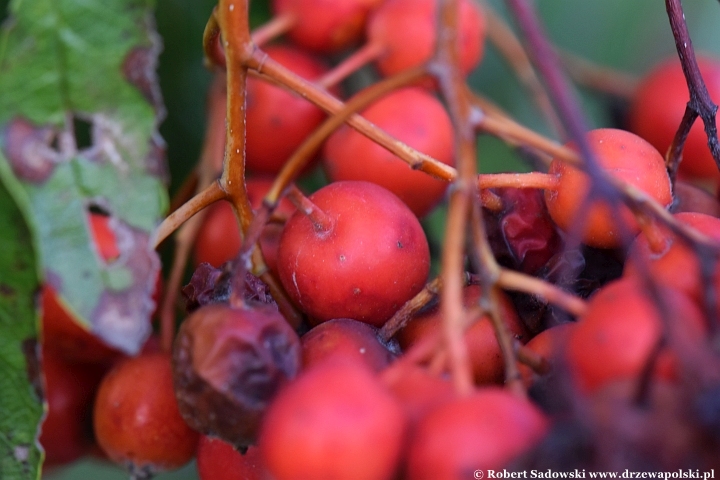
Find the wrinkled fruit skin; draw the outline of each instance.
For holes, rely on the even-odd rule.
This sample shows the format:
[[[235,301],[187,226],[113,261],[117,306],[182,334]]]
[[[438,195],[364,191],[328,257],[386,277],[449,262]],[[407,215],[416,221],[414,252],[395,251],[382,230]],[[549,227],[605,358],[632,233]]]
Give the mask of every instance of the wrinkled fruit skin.
[[[280,386],[297,374],[301,364],[299,338],[281,315],[273,308],[260,306],[253,309],[235,309],[219,303],[199,308],[183,324],[178,334],[173,352],[174,374],[178,404],[183,416],[192,427],[204,434],[219,437],[240,449],[254,443],[263,413]]]
[[[120,362],[106,375],[101,384],[95,402],[93,418],[97,442],[110,459],[128,468],[133,474],[142,475],[178,468],[190,461],[195,454],[198,438],[198,434],[187,425],[181,416],[175,398],[170,357],[164,353],[143,354]]]
[[[422,289],[427,279],[430,262],[428,244],[420,223],[410,209],[397,197],[380,186],[367,182],[348,182],[330,184],[311,195],[309,199],[335,223],[329,231],[317,231],[308,217],[298,212],[287,223],[281,239],[278,254],[279,276],[284,287],[293,300],[317,323],[335,318],[350,318],[380,327],[395,311]]]

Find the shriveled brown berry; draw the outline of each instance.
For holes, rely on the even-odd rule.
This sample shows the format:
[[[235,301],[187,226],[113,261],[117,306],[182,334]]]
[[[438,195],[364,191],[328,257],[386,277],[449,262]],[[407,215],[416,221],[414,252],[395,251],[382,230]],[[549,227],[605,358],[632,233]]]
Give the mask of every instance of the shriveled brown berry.
[[[261,417],[280,386],[297,374],[300,366],[300,346],[298,336],[281,315],[273,307],[238,309],[222,304],[211,304],[198,309],[184,322],[178,334],[173,354],[175,383],[178,402],[182,415],[193,428],[207,435],[217,436],[240,449],[254,443]]]

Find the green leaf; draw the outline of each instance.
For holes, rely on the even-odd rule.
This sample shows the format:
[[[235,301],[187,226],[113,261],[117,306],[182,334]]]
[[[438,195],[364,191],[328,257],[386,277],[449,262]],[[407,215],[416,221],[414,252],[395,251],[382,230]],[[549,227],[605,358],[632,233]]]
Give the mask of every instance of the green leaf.
[[[38,322],[34,299],[39,287],[30,234],[21,214],[5,188],[0,183],[0,386],[0,479],[39,479],[41,454],[37,444],[38,426],[43,413],[42,401],[36,388],[38,383],[37,328]]]
[[[137,352],[150,330],[149,317],[154,307],[151,296],[160,262],[152,247],[152,233],[166,209],[164,146],[156,130],[164,112],[155,73],[159,44],[152,20],[153,2],[146,0],[13,0],[0,43],[0,149],[0,178],[26,215],[38,253],[40,275],[58,292],[65,307],[76,316],[79,323],[110,344],[131,354]],[[105,261],[91,240],[89,211],[100,210],[112,216],[109,224],[120,252],[119,258]]]

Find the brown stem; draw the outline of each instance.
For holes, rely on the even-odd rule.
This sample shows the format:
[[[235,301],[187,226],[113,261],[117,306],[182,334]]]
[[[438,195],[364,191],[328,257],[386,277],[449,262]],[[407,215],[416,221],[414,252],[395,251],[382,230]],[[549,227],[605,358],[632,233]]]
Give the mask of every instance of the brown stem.
[[[327,89],[337,85],[350,75],[364,66],[380,57],[387,50],[384,45],[377,43],[367,43],[361,48],[357,50],[328,72],[315,82],[320,87]]]
[[[219,200],[226,198],[226,194],[220,186],[218,182],[212,182],[209,186],[164,219],[156,231],[156,237],[154,243],[154,249],[161,243],[181,225],[204,208]]]
[[[356,114],[350,117],[347,122],[351,127],[391,152],[406,162],[413,168],[429,174],[436,178],[447,180],[454,178],[455,170],[451,167],[427,155],[420,152],[397,140],[362,117]],[[297,92],[322,109],[331,114],[337,114],[344,106],[342,102],[324,90],[290,71],[257,49],[247,61],[247,67],[257,70],[261,68],[263,73],[283,85]]]
[[[518,360],[532,369],[536,374],[543,375],[550,371],[550,365],[546,358],[538,354],[516,340],[515,343],[515,348]]]
[[[639,214],[638,218],[640,221],[638,222],[642,232],[648,243],[649,248],[652,253],[658,255],[664,252],[668,247],[669,239],[665,233],[660,229],[658,224],[651,219]]]
[[[516,349],[514,347],[514,339],[500,312],[497,287],[490,290],[488,314],[497,340],[500,347],[504,365],[506,386],[517,395],[525,397],[527,393],[520,374],[517,363]]]
[[[268,285],[272,297],[278,305],[278,309],[289,324],[295,329],[299,328],[303,320],[301,313],[290,300],[287,294],[280,283],[271,272],[266,270],[258,277]],[[262,258],[258,259],[257,256],[262,257],[259,247],[254,252],[253,262],[257,265]]]
[[[219,0],[217,15],[225,51],[227,66],[227,111],[226,144],[223,171],[220,183],[235,211],[243,233],[246,231],[253,217],[253,212],[246,192],[244,176],[245,170],[245,134],[246,82],[247,72],[243,62],[253,49],[249,29],[247,0]]]
[[[290,30],[297,22],[297,18],[293,15],[288,13],[283,15],[276,16],[266,23],[253,30],[251,37],[254,44],[259,47]]]
[[[639,80],[632,75],[599,65],[568,51],[560,51],[562,61],[572,79],[579,84],[594,90],[627,100],[631,99],[637,91]]]
[[[528,188],[550,190],[556,190],[559,179],[557,175],[538,172],[529,172],[527,173],[510,173],[480,174],[478,177],[478,188],[482,189],[495,188],[520,188],[518,189]]]
[[[296,187],[292,186],[289,190],[286,197],[294,204],[299,211],[306,215],[313,225],[316,232],[321,233],[328,233],[334,228],[334,220],[318,207]]]
[[[206,68],[212,68],[214,65],[225,69],[226,63],[225,55],[220,44],[220,29],[217,17],[217,7],[214,7],[204,29],[203,38],[204,61]]]
[[[502,199],[498,195],[493,192],[489,190],[480,190],[480,202],[483,208],[485,208],[493,212],[499,212],[503,210],[504,206]]]
[[[696,58],[680,0],[666,0],[666,8],[677,51],[688,86],[690,97],[688,108],[692,110],[702,118],[704,125],[709,147],[718,168],[720,168],[720,144],[718,140],[716,122],[717,105],[711,99],[705,83],[702,77]],[[691,124],[695,119],[690,120],[687,111],[676,137],[679,143],[674,150],[682,150],[682,136],[681,131],[690,126],[684,125],[686,120]],[[671,159],[670,164],[676,163]]]
[[[463,327],[465,314],[462,297],[467,220],[477,193],[476,184],[476,160],[473,113],[468,97],[468,90],[461,72],[457,35],[459,22],[459,2],[455,0],[440,0],[438,5],[439,17],[436,53],[432,61],[432,72],[437,79],[448,107],[455,131],[458,173],[451,189],[443,249],[441,254],[443,286],[440,305],[443,319],[443,332],[448,354],[452,378],[457,392],[462,395],[471,393],[473,387],[472,376]]]
[[[386,342],[396,335],[415,315],[431,301],[435,298],[442,287],[442,282],[441,277],[437,277],[426,285],[417,295],[403,305],[381,328],[378,333],[380,339]]]
[[[185,178],[180,186],[170,200],[170,206],[168,209],[168,215],[179,208],[196,194],[198,189],[198,174],[197,170],[193,170]]]
[[[694,123],[698,116],[697,112],[688,105],[685,110],[680,124],[665,155],[665,163],[673,190],[677,179],[677,174],[680,163],[682,160],[682,154],[686,140]]]
[[[283,191],[299,174],[312,159],[318,149],[327,138],[340,126],[357,112],[365,108],[382,96],[402,86],[412,83],[426,75],[424,67],[416,67],[383,80],[360,92],[351,99],[338,111],[326,120],[298,147],[277,176],[273,185],[264,198],[264,203],[270,206],[276,205]]]
[[[586,133],[589,129],[587,123],[576,98],[573,94],[569,84],[561,72],[559,59],[550,44],[542,28],[535,12],[527,0],[506,0],[526,39],[529,53],[547,87],[551,99],[555,105],[565,129],[578,147],[583,163],[584,169],[593,180],[590,193],[590,197],[599,197],[612,205],[617,204],[618,200],[617,195],[613,189],[608,188],[606,177],[603,173],[587,141]]]
[[[482,6],[486,20],[486,29],[488,40],[493,44],[515,72],[517,76],[530,92],[536,104],[554,130],[559,134],[563,134],[563,127],[552,106],[544,87],[540,81],[524,48],[512,30],[501,17],[485,2]]]
[[[501,268],[499,274],[497,282],[498,286],[504,289],[518,291],[538,296],[548,302],[558,306],[577,317],[583,316],[587,310],[587,305],[585,301],[580,298],[561,289],[554,285],[534,277],[517,272],[512,270]]]
[[[173,253],[173,260],[160,310],[160,339],[162,351],[170,352],[175,335],[176,312],[178,295],[194,240],[202,224],[205,211],[204,210],[187,221],[180,230],[175,238],[175,249]]]

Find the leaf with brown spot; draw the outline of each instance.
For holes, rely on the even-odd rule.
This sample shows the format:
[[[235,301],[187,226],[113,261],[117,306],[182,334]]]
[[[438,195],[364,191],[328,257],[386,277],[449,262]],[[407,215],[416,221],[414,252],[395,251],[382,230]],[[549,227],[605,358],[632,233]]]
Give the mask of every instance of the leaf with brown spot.
[[[40,261],[39,269],[80,324],[111,345],[131,354],[137,352],[150,331],[149,318],[154,309],[151,298],[160,264],[152,245],[152,234],[167,208],[165,147],[157,129],[165,113],[155,71],[161,44],[154,29],[152,0],[81,1],[77,0],[37,0],[26,2],[14,0],[9,5],[11,20],[5,24],[0,41],[0,150],[0,179],[25,214]],[[119,254],[112,262],[105,262],[93,244],[88,213],[96,206],[108,214]]]

